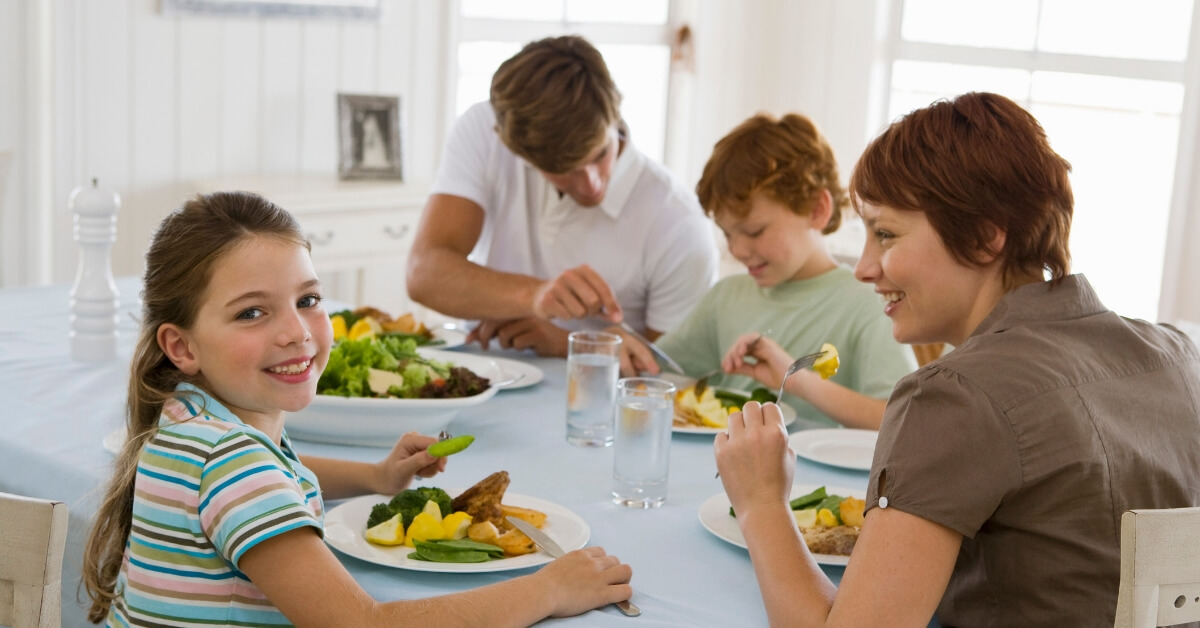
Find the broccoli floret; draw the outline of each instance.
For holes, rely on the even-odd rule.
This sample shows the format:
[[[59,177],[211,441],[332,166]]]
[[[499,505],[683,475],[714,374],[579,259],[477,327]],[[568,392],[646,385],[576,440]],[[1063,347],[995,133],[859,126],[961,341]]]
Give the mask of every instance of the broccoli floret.
[[[434,487],[421,487],[416,489],[408,489],[396,495],[388,504],[393,513],[401,514],[403,523],[406,529],[411,523],[414,517],[422,511],[427,501],[431,500],[438,504],[443,516],[451,515],[451,498],[444,490]]]
[[[390,519],[395,516],[396,512],[394,512],[388,503],[380,503],[373,506],[367,521],[367,527],[371,528]]]

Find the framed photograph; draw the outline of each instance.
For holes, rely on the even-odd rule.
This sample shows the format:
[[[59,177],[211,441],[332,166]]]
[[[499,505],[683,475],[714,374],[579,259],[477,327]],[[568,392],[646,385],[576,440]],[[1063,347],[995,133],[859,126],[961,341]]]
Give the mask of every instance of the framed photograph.
[[[402,180],[401,137],[400,131],[399,96],[338,94],[339,178],[344,179],[379,179]]]

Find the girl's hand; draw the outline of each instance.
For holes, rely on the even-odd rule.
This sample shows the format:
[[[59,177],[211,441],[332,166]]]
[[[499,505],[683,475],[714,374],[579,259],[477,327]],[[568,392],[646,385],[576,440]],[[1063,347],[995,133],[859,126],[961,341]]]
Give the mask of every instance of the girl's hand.
[[[778,388],[782,375],[794,359],[774,340],[761,334],[752,332],[741,335],[728,350],[722,360],[722,368],[727,373],[751,376],[772,390]],[[753,356],[757,362],[752,364],[745,361],[746,356]]]
[[[632,595],[632,588],[629,584],[632,574],[631,566],[621,563],[617,557],[608,554],[600,547],[586,547],[568,553],[548,564],[531,577],[540,580],[539,589],[549,592],[552,607],[551,616],[558,617],[574,616],[595,608],[629,599]]]
[[[779,407],[773,403],[762,405],[752,401],[745,405],[742,412],[735,412],[729,416],[728,431],[717,435],[714,441],[714,450],[718,470],[728,497],[740,520],[761,507],[772,508],[788,503],[795,466],[795,454],[788,445],[788,437]]]
[[[409,432],[399,439],[387,457],[376,465],[379,479],[376,491],[381,494],[393,495],[406,489],[411,483],[414,476],[429,478],[446,469],[447,458],[436,458],[426,453],[426,447],[438,441],[434,437],[422,435],[415,432]]]

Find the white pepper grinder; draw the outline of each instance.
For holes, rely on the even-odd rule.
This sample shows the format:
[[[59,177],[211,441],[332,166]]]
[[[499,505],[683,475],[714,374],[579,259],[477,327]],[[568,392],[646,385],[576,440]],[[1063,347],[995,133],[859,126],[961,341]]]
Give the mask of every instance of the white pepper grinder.
[[[74,189],[69,197],[69,207],[74,215],[74,239],[78,243],[79,261],[75,282],[70,294],[70,332],[71,358],[81,361],[100,361],[113,359],[116,355],[119,295],[113,276],[110,252],[116,237],[116,215],[120,207],[119,194],[98,187],[98,181],[93,177],[91,187],[82,186]]]

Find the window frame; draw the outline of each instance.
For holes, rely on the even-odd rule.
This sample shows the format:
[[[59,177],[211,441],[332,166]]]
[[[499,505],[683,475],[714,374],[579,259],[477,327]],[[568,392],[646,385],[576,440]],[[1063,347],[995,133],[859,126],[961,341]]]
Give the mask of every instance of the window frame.
[[[579,34],[595,45],[624,44],[662,44],[673,50],[677,32],[695,16],[694,0],[668,0],[667,22],[662,24],[612,23],[586,23],[563,21],[512,20],[462,17],[460,0],[450,0],[447,9],[447,45],[446,59],[447,77],[444,83],[444,112],[447,132],[457,118],[456,106],[458,94],[458,46],[464,42],[497,40],[527,42],[550,36]],[[678,62],[673,57],[669,64],[664,116],[663,164],[676,175],[684,172],[689,147],[688,136],[675,121],[690,119],[690,104],[680,93],[679,83],[683,72]]]
[[[1188,271],[1184,246],[1189,231],[1200,231],[1200,185],[1194,191],[1191,179],[1200,151],[1200,6],[1200,0],[1194,0],[1186,59],[1179,61],[1151,60],[964,46],[907,41],[903,39],[901,33],[905,0],[881,0],[886,7],[886,24],[882,58],[874,87],[879,92],[872,100],[870,128],[883,129],[891,121],[887,119],[892,96],[892,68],[896,61],[938,62],[1025,70],[1031,72],[1063,72],[1180,83],[1184,91],[1181,108],[1171,195],[1168,211],[1157,312],[1158,320],[1170,322],[1180,320],[1180,310],[1188,305],[1178,292],[1186,285],[1200,285],[1200,269]],[[1031,102],[1027,99],[1018,103],[1029,109]]]

